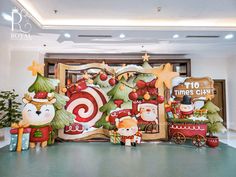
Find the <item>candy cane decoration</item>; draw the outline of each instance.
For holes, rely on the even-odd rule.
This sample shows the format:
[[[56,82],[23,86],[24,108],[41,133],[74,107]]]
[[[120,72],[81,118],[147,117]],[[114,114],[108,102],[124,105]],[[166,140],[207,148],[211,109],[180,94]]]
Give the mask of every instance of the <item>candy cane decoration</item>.
[[[87,129],[91,127],[101,118],[103,113],[99,111],[99,108],[106,103],[108,99],[106,95],[101,89],[93,87],[87,87],[87,88],[76,93],[72,95],[71,95],[70,99],[67,103],[66,110],[76,115],[75,122],[82,124],[85,129]]]

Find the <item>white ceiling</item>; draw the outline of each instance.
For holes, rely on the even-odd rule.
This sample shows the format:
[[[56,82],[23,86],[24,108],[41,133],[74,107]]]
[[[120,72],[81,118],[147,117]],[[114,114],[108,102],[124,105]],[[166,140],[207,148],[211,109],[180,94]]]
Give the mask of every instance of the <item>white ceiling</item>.
[[[19,6],[19,2],[23,5],[28,4],[25,7],[33,16],[29,22],[32,26],[30,33],[31,40],[11,40],[11,22],[4,20],[0,15],[0,31],[2,42],[5,41],[13,48],[19,49],[34,50],[36,49],[45,52],[92,53],[122,53],[148,51],[150,53],[200,53],[205,52],[234,53],[236,45],[236,0],[152,0],[121,0],[117,1],[101,0],[97,1],[91,0],[42,0],[38,1],[34,0],[0,0],[0,13],[4,13],[11,14],[12,9]],[[140,26],[116,26],[124,19],[132,24],[138,23]],[[220,36],[217,38],[187,38],[188,35],[207,36]],[[77,35],[109,35],[112,37],[80,37]],[[229,33],[234,34],[234,38],[230,40],[225,40],[224,36]],[[89,22],[96,21],[96,23],[91,23],[89,26],[78,23],[84,20],[88,20]],[[163,26],[157,26],[161,22],[173,22],[173,25]],[[107,22],[112,19],[112,23],[99,25],[100,21]],[[70,33],[71,37],[68,39],[64,37],[63,33]],[[122,39],[118,36],[123,32],[126,37]],[[179,38],[174,39],[173,34],[179,34]],[[156,26],[151,26],[147,25],[150,21]],[[161,7],[161,11],[157,13],[157,7]],[[58,10],[57,14],[54,14],[54,10]],[[69,24],[74,21],[75,23]]]
[[[23,7],[29,11],[40,24],[45,28],[64,26],[68,25],[73,26],[141,26],[213,26],[236,27],[236,1],[234,0],[144,0],[120,0],[116,1],[108,0],[101,0],[97,1],[91,0],[46,0],[17,0]],[[55,15],[54,10],[58,10]],[[161,8],[160,12],[156,9]]]

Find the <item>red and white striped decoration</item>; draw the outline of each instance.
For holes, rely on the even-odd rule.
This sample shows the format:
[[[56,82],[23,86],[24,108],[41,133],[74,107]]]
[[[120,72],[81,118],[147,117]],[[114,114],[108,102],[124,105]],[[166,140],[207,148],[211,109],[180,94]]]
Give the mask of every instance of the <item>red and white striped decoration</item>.
[[[95,125],[96,122],[101,118],[103,113],[99,111],[99,108],[106,103],[108,99],[107,98],[106,94],[99,88],[95,87],[87,87],[87,88],[71,95],[70,99],[67,103],[66,107],[67,111],[68,111],[76,115],[75,122],[82,124],[85,129],[87,129]]]

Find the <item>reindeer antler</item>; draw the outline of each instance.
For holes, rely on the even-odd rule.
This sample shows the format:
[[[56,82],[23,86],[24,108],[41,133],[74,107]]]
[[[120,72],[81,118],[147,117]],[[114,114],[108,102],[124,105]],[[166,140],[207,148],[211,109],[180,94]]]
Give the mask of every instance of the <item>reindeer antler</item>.
[[[27,93],[25,95],[24,93],[24,98],[28,101],[32,101],[32,97]]]
[[[47,101],[50,101],[55,98],[54,93],[48,93],[47,99],[49,100]]]

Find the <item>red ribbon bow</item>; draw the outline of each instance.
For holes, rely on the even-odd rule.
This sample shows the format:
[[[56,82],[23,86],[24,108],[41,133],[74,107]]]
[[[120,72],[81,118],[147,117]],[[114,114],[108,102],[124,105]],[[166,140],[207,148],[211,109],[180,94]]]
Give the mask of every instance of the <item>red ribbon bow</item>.
[[[137,92],[137,93],[139,96],[143,96],[144,94],[148,92],[151,95],[157,96],[158,94],[156,87],[155,89],[155,84],[157,79],[153,79],[152,81],[148,82],[146,82],[142,80],[137,81],[136,85],[138,89]]]
[[[142,80],[137,81],[136,86],[140,89],[142,89],[146,87],[155,88],[155,84],[157,79],[153,79],[152,81],[148,82],[146,82]]]
[[[87,85],[85,79],[83,79],[83,78],[79,80],[75,83],[77,84],[71,84],[68,89],[67,91],[67,95],[69,98],[72,94],[77,93],[87,88]]]

